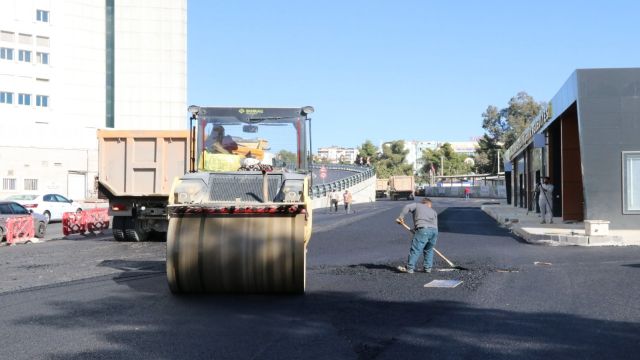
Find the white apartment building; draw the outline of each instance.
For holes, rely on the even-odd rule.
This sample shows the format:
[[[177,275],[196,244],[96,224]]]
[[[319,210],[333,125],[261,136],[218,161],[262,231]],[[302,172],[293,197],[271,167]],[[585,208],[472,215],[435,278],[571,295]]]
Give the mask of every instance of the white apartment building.
[[[2,0],[0,7],[0,179],[0,198],[13,193],[32,193],[55,192],[76,199],[95,197],[94,179],[97,174],[97,129],[181,129],[186,127],[186,80],[187,0]]]
[[[450,144],[456,153],[463,154],[473,158],[474,155],[479,142],[475,141],[418,141],[412,140],[410,141],[405,141],[405,149],[409,151],[407,155],[407,162],[413,166],[414,173],[417,173],[424,165],[422,158],[423,151],[428,149],[435,150],[446,143]]]
[[[325,147],[319,148],[317,153],[318,157],[322,159],[331,163],[354,163],[359,152],[358,148],[349,148],[334,146],[329,147]]]

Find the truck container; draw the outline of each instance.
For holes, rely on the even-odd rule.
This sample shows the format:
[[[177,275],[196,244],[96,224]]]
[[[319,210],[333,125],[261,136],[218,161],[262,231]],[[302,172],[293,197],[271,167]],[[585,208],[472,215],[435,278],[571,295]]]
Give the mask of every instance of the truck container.
[[[383,198],[387,196],[389,181],[389,179],[377,179],[376,182],[376,198]]]
[[[170,190],[174,179],[187,173],[189,169],[190,134],[189,130],[97,130],[99,162],[98,188],[100,196],[109,200],[109,215],[113,217],[112,227],[114,238],[120,241],[145,241],[151,231],[167,233],[168,224],[167,208]]]
[[[389,180],[389,195],[391,199],[396,200],[400,198],[405,198],[409,200],[414,200],[415,181],[413,176],[391,176]]]

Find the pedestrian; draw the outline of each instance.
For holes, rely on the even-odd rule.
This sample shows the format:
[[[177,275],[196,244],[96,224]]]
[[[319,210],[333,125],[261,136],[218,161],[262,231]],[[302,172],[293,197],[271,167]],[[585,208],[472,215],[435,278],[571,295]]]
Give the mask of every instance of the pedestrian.
[[[469,186],[466,186],[464,189],[465,200],[468,200],[469,199],[471,190]]]
[[[362,159],[363,159],[359,154],[357,156],[356,155],[355,164],[359,166],[362,165]]]
[[[430,273],[433,265],[433,249],[437,241],[438,231],[437,219],[438,215],[436,211],[432,209],[432,201],[428,198],[423,198],[420,203],[412,203],[405,206],[396,221],[399,223],[404,223],[404,218],[408,213],[412,213],[414,226],[412,243],[410,248],[406,267],[399,265],[398,270],[408,273],[414,273],[417,261],[422,252],[424,259],[423,268],[426,273]]]
[[[338,212],[338,204],[340,196],[340,195],[337,190],[332,190],[329,196],[330,200],[330,210],[333,208],[336,213]]]
[[[539,192],[538,203],[541,213],[542,219],[541,224],[546,224],[546,214],[549,214],[549,223],[553,223],[553,192],[554,188],[549,177],[544,177],[543,182],[538,184],[538,188],[537,191]]]
[[[350,193],[348,189],[346,189],[343,195],[343,200],[346,213],[348,214],[352,213],[351,212],[352,194]]]
[[[370,161],[370,157],[368,156],[364,158],[364,160],[363,165],[369,167],[371,165]]]

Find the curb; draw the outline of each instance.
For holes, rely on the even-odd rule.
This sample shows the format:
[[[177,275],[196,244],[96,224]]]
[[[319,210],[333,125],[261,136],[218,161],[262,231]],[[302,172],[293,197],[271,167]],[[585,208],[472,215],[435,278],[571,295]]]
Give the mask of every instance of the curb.
[[[562,233],[555,233],[533,234],[525,230],[526,225],[520,225],[519,220],[516,214],[508,216],[497,211],[497,206],[484,205],[480,207],[484,212],[498,222],[502,226],[510,230],[510,232],[517,236],[529,244],[553,246],[623,246],[625,245],[622,237],[613,235],[603,236],[590,236],[573,233],[573,229],[570,234]]]

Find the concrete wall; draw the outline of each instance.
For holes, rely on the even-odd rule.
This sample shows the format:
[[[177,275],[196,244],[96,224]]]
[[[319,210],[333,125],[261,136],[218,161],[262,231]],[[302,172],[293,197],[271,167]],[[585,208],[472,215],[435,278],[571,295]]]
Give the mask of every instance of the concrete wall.
[[[610,227],[624,229],[638,228],[640,224],[640,214],[623,214],[622,193],[622,151],[640,151],[640,69],[611,69],[577,70],[578,80],[578,114],[585,206],[585,220],[611,220]]]
[[[472,198],[487,198],[506,199],[506,188],[504,184],[500,186],[470,186],[471,191],[470,196]],[[455,197],[464,198],[464,187],[427,187],[424,194],[428,197]]]
[[[374,176],[349,188],[349,190],[352,194],[353,198],[353,204],[373,202],[375,201],[375,191],[376,177]],[[312,203],[314,209],[321,208],[325,208],[329,207],[329,201],[327,196],[321,196],[323,197],[314,198]],[[340,203],[342,206],[342,199]]]

